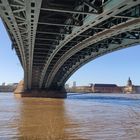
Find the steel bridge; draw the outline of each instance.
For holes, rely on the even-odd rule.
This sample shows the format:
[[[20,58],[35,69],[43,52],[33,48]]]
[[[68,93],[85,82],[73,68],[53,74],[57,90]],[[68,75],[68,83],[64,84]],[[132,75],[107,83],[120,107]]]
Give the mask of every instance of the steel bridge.
[[[140,43],[140,0],[0,0],[0,15],[9,34],[9,36],[12,42],[12,48],[14,48],[24,70],[24,79],[25,89],[58,89],[64,87],[65,83],[72,74],[78,69],[85,64],[94,59],[101,56],[114,51],[132,46]]]

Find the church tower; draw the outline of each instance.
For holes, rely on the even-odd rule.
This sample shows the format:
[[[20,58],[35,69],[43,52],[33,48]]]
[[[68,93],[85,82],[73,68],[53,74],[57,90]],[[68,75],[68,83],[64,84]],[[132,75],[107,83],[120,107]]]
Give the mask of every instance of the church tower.
[[[124,88],[124,92],[127,93],[135,93],[135,89],[133,85],[132,86],[132,82],[130,78],[130,76],[127,82],[127,84]]]
[[[130,78],[130,76],[127,82],[127,86],[132,86],[132,82]]]

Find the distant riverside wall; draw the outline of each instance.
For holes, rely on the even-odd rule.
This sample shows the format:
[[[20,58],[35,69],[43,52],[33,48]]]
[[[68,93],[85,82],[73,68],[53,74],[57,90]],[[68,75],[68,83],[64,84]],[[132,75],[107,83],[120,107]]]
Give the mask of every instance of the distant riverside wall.
[[[92,91],[92,90],[91,86],[75,86],[77,87],[67,88],[66,89],[67,92],[80,93],[91,93]]]
[[[0,92],[13,92],[14,91],[16,87],[12,85],[3,85],[5,86],[1,85],[0,88]]]

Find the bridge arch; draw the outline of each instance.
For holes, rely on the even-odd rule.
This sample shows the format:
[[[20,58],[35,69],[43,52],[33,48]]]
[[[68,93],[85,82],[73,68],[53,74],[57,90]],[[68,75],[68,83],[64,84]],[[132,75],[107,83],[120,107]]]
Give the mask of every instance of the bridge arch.
[[[64,68],[67,62],[68,61],[73,57],[77,59],[78,53],[82,51],[86,53],[85,56],[85,58],[88,53],[86,52],[89,52],[89,54],[92,54],[92,51],[98,52],[100,48],[100,54],[102,54],[107,53],[117,49],[123,48],[123,46],[127,47],[133,44],[135,44],[139,43],[140,36],[139,31],[139,19],[138,21],[134,20],[135,21],[131,20],[130,22],[126,23],[123,24],[127,25],[127,24],[130,25],[125,28],[124,28],[122,23],[121,25],[117,25],[119,26],[114,28],[120,28],[119,32],[116,32],[116,30],[110,31],[103,31],[103,33],[101,33],[97,34],[97,37],[95,36],[92,37],[83,41],[84,42],[80,43],[65,53],[57,62],[54,67],[56,68],[54,69],[53,69],[52,73],[50,73],[49,81],[47,82],[48,86],[50,86],[52,81],[56,81],[55,80],[60,70],[63,72],[62,68]],[[74,60],[72,60],[70,61],[74,62]],[[112,36],[109,37],[109,35],[110,35]],[[108,36],[108,37],[107,39],[106,36]],[[75,65],[75,64],[76,63],[72,64]],[[60,78],[59,76],[58,80]],[[97,41],[98,38],[98,43]],[[132,30],[129,30],[130,29]],[[88,51],[89,50],[91,51]]]
[[[0,15],[6,24],[6,27],[12,40],[14,48],[15,48],[24,70],[24,74],[25,76],[24,80],[26,89],[49,89],[53,85],[57,84],[61,86],[70,74],[79,66],[87,62],[90,57],[94,59],[97,55],[99,56],[120,48],[120,46],[126,46],[131,45],[139,42],[140,26],[140,1],[136,0],[104,0],[104,2],[101,0],[70,0],[67,2],[64,0],[59,1],[55,0],[0,0]],[[126,41],[129,44],[125,44]],[[100,1],[101,3],[96,4]]]
[[[100,54],[100,53],[95,55],[87,56],[88,57],[84,59],[72,67],[68,72],[64,74],[63,78],[61,79],[59,84],[64,86],[66,82],[75,72],[88,63],[94,60],[99,57],[106,55],[106,54],[114,52],[120,50],[130,47],[132,47],[136,45],[139,45],[140,43],[136,42],[136,43],[129,45],[131,46],[126,46],[119,48],[117,48],[108,52],[104,52]]]
[[[80,68],[89,62],[97,58],[112,52],[123,49],[134,46],[140,44],[140,40],[135,40],[131,39],[131,41],[129,40],[130,41],[126,40],[126,42],[124,44],[120,45],[116,45],[116,47],[114,47],[111,51],[110,49],[106,50],[102,50],[98,52],[96,52],[96,50],[91,51],[93,52],[89,52],[87,51],[87,54],[83,56],[84,55],[79,56],[81,55],[78,56],[82,59],[78,60],[74,55],[73,58],[74,58],[72,66],[67,69],[65,73],[65,71],[62,72],[62,69],[69,65],[70,67],[70,61],[67,61],[59,72],[57,73],[58,77],[56,75],[56,78],[54,80],[55,83],[57,80],[58,84],[59,85],[64,86],[65,82],[70,78],[72,74],[78,70]],[[86,49],[88,50],[90,48]]]
[[[114,26],[114,28],[117,24],[125,22],[132,19],[133,21],[132,17],[128,16],[127,13],[130,12],[129,14],[130,16],[133,12],[133,16],[136,17],[134,14],[132,7],[134,8],[135,6],[139,4],[139,2],[137,1],[117,1],[113,0],[111,1],[107,1],[103,6],[103,10],[104,12],[99,15],[90,15],[86,17],[86,20],[84,20],[83,25],[79,27],[74,27],[73,26],[72,31],[69,35],[65,35],[65,37],[52,52],[47,60],[46,59],[45,65],[43,69],[41,74],[39,86],[40,88],[43,87],[48,88],[52,82],[55,75],[59,69],[61,67],[57,68],[57,65],[61,64],[59,63],[61,62],[62,63],[61,59],[62,57],[64,58],[63,52],[69,48],[71,48],[75,49],[79,42],[83,43],[83,40],[85,40],[103,31],[110,29]],[[118,22],[115,23],[110,21],[113,20],[112,19]],[[92,30],[96,33],[87,33],[91,31],[92,32]],[[116,32],[119,33],[120,29]],[[107,25],[103,25],[107,23]],[[96,40],[96,42],[98,41],[100,40]],[[83,36],[87,35],[86,36],[86,37]],[[79,38],[80,37],[81,37],[80,40]],[[79,41],[77,41],[78,39],[79,39]],[[61,61],[56,61],[59,60]]]

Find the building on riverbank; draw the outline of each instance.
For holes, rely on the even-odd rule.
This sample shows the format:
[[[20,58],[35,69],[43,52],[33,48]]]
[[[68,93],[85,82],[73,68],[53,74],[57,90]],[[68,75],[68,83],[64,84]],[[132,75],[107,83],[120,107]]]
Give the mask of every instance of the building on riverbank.
[[[140,95],[140,86],[135,86],[135,93],[139,93]]]
[[[67,89],[68,92],[72,92],[83,93],[122,93],[122,87],[118,87],[117,85],[113,84],[91,84],[88,86],[73,86],[75,87],[71,86],[73,87]]]
[[[131,79],[129,78],[127,82],[127,85],[125,86],[119,86],[115,84],[102,84],[98,83],[100,84],[94,83],[96,84],[91,84],[88,86],[76,86],[76,82],[75,81],[72,87],[69,87],[68,83],[65,87],[66,87],[66,91],[69,92],[85,93],[140,93],[140,86],[136,85],[133,85]]]
[[[1,86],[0,84],[0,92],[13,92],[15,89],[17,85],[17,83],[14,83],[5,85],[5,84],[4,82]]]
[[[140,93],[140,86],[136,85],[133,85],[131,80],[129,76],[128,82],[127,80],[127,85],[124,87],[123,92],[126,93]]]
[[[122,93],[122,88],[117,86],[116,84],[94,84],[92,87],[92,92],[95,93]]]

